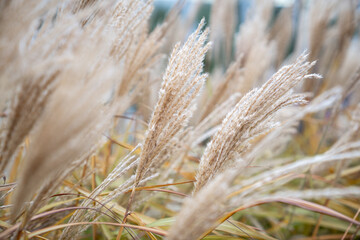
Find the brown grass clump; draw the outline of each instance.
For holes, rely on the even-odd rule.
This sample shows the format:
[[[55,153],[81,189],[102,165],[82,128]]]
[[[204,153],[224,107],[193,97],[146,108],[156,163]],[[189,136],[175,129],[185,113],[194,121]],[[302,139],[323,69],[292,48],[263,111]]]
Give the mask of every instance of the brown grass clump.
[[[352,0],[334,1],[212,1],[177,1],[165,12],[164,0],[80,0],[4,1],[0,4],[0,239],[187,239],[359,239],[360,153],[360,101],[359,20],[358,2]]]

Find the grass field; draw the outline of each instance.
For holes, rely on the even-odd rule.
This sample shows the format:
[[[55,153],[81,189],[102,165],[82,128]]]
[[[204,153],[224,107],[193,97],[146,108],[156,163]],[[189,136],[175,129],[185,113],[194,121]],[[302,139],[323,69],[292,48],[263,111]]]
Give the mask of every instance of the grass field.
[[[168,2],[169,10],[150,0],[71,0],[56,1],[2,0],[0,7],[0,239],[152,239],[184,240],[201,239],[281,239],[306,240],[359,239],[360,235],[360,88],[359,1],[349,0],[338,1],[332,0],[294,1],[289,5],[279,5],[280,1],[259,1],[215,0],[211,2],[187,1]]]

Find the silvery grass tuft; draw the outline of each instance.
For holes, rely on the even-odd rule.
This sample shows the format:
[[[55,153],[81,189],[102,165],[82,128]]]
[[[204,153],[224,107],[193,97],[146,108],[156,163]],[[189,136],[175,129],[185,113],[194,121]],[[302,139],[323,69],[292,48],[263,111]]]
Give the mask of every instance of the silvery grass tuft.
[[[257,89],[255,88],[244,96],[224,119],[220,128],[206,148],[204,154],[201,159],[196,179],[195,192],[199,191],[214,175],[228,167],[232,167],[235,157],[246,153],[250,147],[251,140],[260,135],[264,134],[277,126],[273,116],[282,108],[296,104],[306,104],[305,94],[293,94],[292,89],[301,81],[308,78],[321,78],[316,74],[308,74],[309,70],[316,62],[307,62],[307,55],[302,54],[293,65],[283,67],[267,81],[264,85]]]
[[[200,23],[197,29],[188,39],[183,46],[176,44],[171,54],[167,68],[163,77],[163,81],[159,93],[159,99],[156,105],[151,118],[141,152],[135,180],[136,186],[152,167],[156,169],[163,163],[157,159],[164,149],[172,146],[166,146],[170,140],[180,133],[187,124],[195,109],[195,100],[203,86],[207,75],[202,73],[203,63],[205,54],[210,47],[209,43],[205,44],[208,34],[208,29],[201,33],[200,32],[204,25],[204,18]]]

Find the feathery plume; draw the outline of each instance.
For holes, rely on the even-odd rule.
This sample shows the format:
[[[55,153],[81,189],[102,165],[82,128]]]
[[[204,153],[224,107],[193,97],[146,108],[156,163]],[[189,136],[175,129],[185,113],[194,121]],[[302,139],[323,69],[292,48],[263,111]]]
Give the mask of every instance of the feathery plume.
[[[192,198],[186,199],[181,210],[177,216],[174,225],[170,228],[167,240],[184,240],[197,239],[208,230],[216,226],[216,221],[225,213],[227,208],[226,206],[227,196],[230,192],[229,185],[236,175],[236,172],[232,171],[227,174],[221,174],[211,181],[209,184],[199,191],[197,195]]]
[[[206,148],[200,162],[199,169],[196,178],[195,192],[199,191],[209,180],[220,171],[233,162],[235,154],[244,154],[249,148],[250,140],[276,126],[273,118],[277,111],[287,106],[297,104],[306,104],[305,95],[301,94],[293,94],[292,90],[301,80],[320,76],[313,74],[308,74],[309,70],[316,62],[307,62],[307,55],[302,54],[293,65],[283,67],[275,74],[259,89],[254,89],[244,96],[227,116],[223,121],[220,128]]]
[[[242,84],[239,83],[243,80],[243,75],[242,60],[242,54],[228,67],[221,82],[216,85],[214,91],[213,95],[208,99],[203,108],[201,115],[200,120],[204,120],[216,107],[222,104],[226,98],[228,96],[234,93],[234,91],[238,90],[238,86]]]
[[[62,27],[62,23],[71,19],[72,27],[67,33],[59,32],[56,24],[53,31],[39,38],[40,44],[53,34],[60,34],[59,38],[66,42],[63,49],[58,48],[59,57],[47,62],[56,66],[62,58],[62,67],[57,76],[58,80],[56,88],[49,101],[41,119],[38,123],[31,138],[31,149],[26,157],[16,192],[13,218],[20,212],[24,203],[30,200],[33,195],[41,186],[52,180],[61,171],[74,166],[70,164],[93,150],[94,145],[98,143],[117,106],[116,104],[107,104],[111,87],[117,76],[119,70],[115,70],[113,60],[104,58],[111,46],[111,38],[104,39],[106,32],[98,32],[96,36],[91,35],[105,24],[106,20],[98,22],[89,22],[86,28],[79,33],[78,25],[72,21],[79,21],[76,17],[59,18],[57,23]],[[96,51],[88,51],[94,44],[98,47]],[[71,48],[71,53],[67,52],[67,47]],[[38,179],[44,179],[43,183]]]
[[[77,159],[90,150],[99,140],[104,129],[104,125],[110,121],[109,113],[103,106],[102,101],[93,97],[102,93],[98,90],[102,88],[92,89],[97,85],[83,84],[80,81],[74,84],[65,80],[74,73],[70,73],[70,75],[64,74],[63,80],[52,97],[47,110],[32,137],[32,147],[28,155],[17,187],[15,200],[14,217],[18,214],[21,209],[22,204],[30,200],[34,192],[40,187],[41,183],[38,179],[43,179],[45,182],[50,180],[52,175],[69,167],[68,164]],[[56,110],[56,113],[50,110]]]
[[[234,34],[237,19],[236,18],[237,13],[236,11],[238,2],[235,0],[231,0],[225,1],[215,0],[212,5],[211,11],[210,26],[211,30],[210,39],[213,43],[213,47],[211,51],[214,60],[221,66],[229,63],[231,59],[232,55],[233,36]],[[225,63],[220,64],[222,60]]]
[[[267,30],[267,14],[265,14],[260,10],[255,11],[253,8],[254,13],[249,15],[244,24],[240,27],[239,31],[236,35],[236,53],[237,57],[242,56],[241,67],[244,69],[243,78],[237,89],[240,93],[245,94],[260,83],[265,73],[271,65],[274,54],[275,46],[273,42],[269,40],[269,34]],[[272,1],[262,1],[260,5],[264,7],[264,11],[270,7],[266,5]]]
[[[158,166],[157,157],[171,139],[177,135],[186,125],[194,110],[193,104],[201,89],[207,76],[206,74],[202,74],[203,62],[206,53],[211,44],[205,44],[208,33],[208,29],[201,33],[204,23],[202,19],[197,29],[188,39],[181,48],[179,43],[175,46],[170,58],[166,71],[163,78],[163,82],[160,90],[159,99],[152,115],[142,149],[136,174],[136,179],[135,184],[137,185],[144,176],[148,173],[151,168]]]
[[[55,81],[59,71],[55,67],[49,66],[38,66],[32,68],[30,72],[25,72],[24,76],[22,76],[23,80],[18,82],[21,83],[13,98],[10,109],[8,110],[7,117],[0,128],[0,172],[2,174],[10,161],[18,146],[23,142],[24,138],[28,135],[35,124],[40,117],[54,88]],[[37,74],[43,72],[47,67],[47,72],[39,75]]]

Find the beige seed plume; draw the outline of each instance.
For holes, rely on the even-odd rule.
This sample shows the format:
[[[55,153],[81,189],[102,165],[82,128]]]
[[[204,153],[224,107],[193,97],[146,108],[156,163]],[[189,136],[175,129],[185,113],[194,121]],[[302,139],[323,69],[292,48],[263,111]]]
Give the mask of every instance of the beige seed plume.
[[[156,159],[170,140],[181,132],[182,128],[185,127],[194,110],[193,104],[201,89],[207,76],[206,74],[202,74],[203,60],[205,55],[211,44],[205,44],[208,34],[208,29],[201,33],[204,23],[202,19],[197,29],[188,39],[181,48],[179,42],[175,47],[172,53],[165,73],[163,79],[158,101],[150,121],[148,131],[143,146],[136,174],[136,179],[135,184],[138,184],[141,180],[154,166],[158,166]]]
[[[232,171],[228,171],[227,174],[221,174],[214,179],[195,196],[191,198],[186,199],[181,210],[177,216],[175,222],[169,231],[168,240],[187,240],[198,239],[208,230],[216,226],[216,221],[226,212],[227,208],[226,206],[227,196],[230,192],[230,184],[236,175],[236,172]]]
[[[304,94],[293,94],[292,90],[301,80],[313,77],[321,77],[314,74],[308,74],[309,70],[316,62],[307,62],[307,55],[303,54],[296,61],[293,65],[284,66],[276,73],[259,89],[254,89],[245,95],[223,121],[219,130],[208,145],[201,159],[199,169],[196,178],[195,192],[199,191],[210,179],[220,171],[233,162],[235,154],[243,154],[250,148],[250,140],[276,126],[276,122],[272,119],[277,111],[289,105],[306,103]]]
[[[242,55],[239,55],[235,61],[231,63],[223,77],[222,81],[218,83],[215,87],[214,92],[210,99],[205,103],[201,115],[200,120],[204,120],[215,108],[223,103],[229,95],[232,95],[236,90],[240,84],[240,82],[242,79],[243,72],[242,65]]]
[[[54,67],[40,65],[32,68],[29,72],[25,72],[20,78],[21,85],[13,98],[6,118],[0,129],[0,173],[4,173],[5,169],[9,163],[18,146],[22,143],[26,135],[28,135],[34,125],[42,113],[47,101],[53,90],[54,84],[59,71]],[[40,73],[47,68],[48,72]]]
[[[271,65],[274,54],[274,45],[272,41],[269,41],[269,34],[267,30],[268,21],[267,14],[264,13],[265,9],[268,9],[267,3],[272,1],[262,1],[260,5],[265,8],[263,10],[257,9],[251,9],[254,13],[249,15],[245,22],[240,27],[239,31],[236,35],[236,53],[238,57],[242,55],[241,65],[244,69],[243,78],[245,79],[239,84],[238,91],[243,94],[248,92],[254,87],[259,85],[258,83],[261,81],[265,73]]]
[[[79,80],[75,83],[64,80],[75,74],[70,73],[63,75],[63,80],[55,92],[42,119],[32,137],[31,148],[25,160],[25,163],[19,180],[14,203],[15,205],[13,216],[15,217],[25,202],[30,200],[33,194],[43,185],[42,181],[46,182],[53,180],[52,176],[56,175],[60,172],[68,168],[71,163],[90,151],[100,138],[103,132],[105,124],[109,122],[111,114],[107,113],[100,100],[94,98],[93,96],[100,93],[93,88],[96,86],[90,86],[86,84],[81,84]]]
[[[148,24],[153,8],[152,1],[143,2],[143,1],[126,0],[118,2],[114,11],[111,22],[111,26],[117,37],[112,50],[111,55],[121,63],[126,71],[123,72],[122,80],[117,89],[117,95],[120,96],[127,94],[132,101],[138,91],[132,91],[136,86],[140,85],[151,67],[155,64],[161,55],[157,53],[159,49],[162,46],[164,33],[168,24],[167,22],[164,23],[156,28],[150,34],[148,28]]]
[[[111,58],[105,58],[111,46],[111,40],[107,32],[99,32],[94,36],[93,29],[102,29],[106,21],[97,21],[89,22],[86,28],[79,31],[78,19],[74,17],[59,18],[53,30],[48,30],[47,34],[38,37],[34,43],[38,54],[43,53],[48,45],[39,46],[44,41],[51,37],[64,41],[63,48],[53,52],[56,57],[41,60],[51,66],[62,65],[57,76],[57,85],[47,104],[42,117],[30,137],[30,149],[26,156],[20,173],[14,201],[13,219],[17,216],[25,202],[29,201],[37,191],[50,182],[56,185],[59,181],[58,177],[76,167],[75,162],[79,159],[84,159],[99,141],[111,119],[114,111],[118,106],[106,104],[109,100],[110,93],[114,80],[118,79],[119,73],[114,67],[114,63]],[[60,31],[67,23],[71,24],[67,35]],[[49,67],[45,69],[36,69],[45,74],[51,74],[53,69]],[[26,110],[20,113],[26,115]],[[88,50],[98,46],[92,51]]]
[[[291,39],[293,30],[292,15],[292,9],[290,8],[284,8],[279,14],[279,15],[276,19],[272,28],[271,29],[269,36],[270,34],[270,39],[272,39],[275,41],[277,54],[275,63],[277,68],[278,67],[279,67],[286,56],[288,48],[288,47],[291,43]]]
[[[237,0],[226,0],[228,1],[215,0],[212,5],[210,17],[210,26],[211,30],[210,39],[214,46],[212,50],[213,59],[216,61],[223,62],[223,65],[229,63],[231,59],[231,55],[233,39],[233,35],[236,27],[237,5]]]

